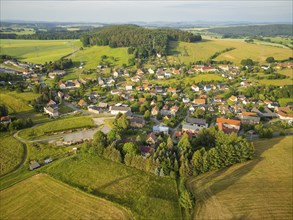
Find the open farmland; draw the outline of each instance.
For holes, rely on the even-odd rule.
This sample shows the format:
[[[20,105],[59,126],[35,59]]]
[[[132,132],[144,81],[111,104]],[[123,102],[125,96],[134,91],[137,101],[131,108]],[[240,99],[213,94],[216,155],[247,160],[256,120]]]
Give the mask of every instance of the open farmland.
[[[194,195],[197,201],[194,211],[193,219],[291,219],[293,214],[292,207],[293,200],[292,196],[293,191],[292,168],[292,154],[293,136],[270,139],[260,140],[254,142],[256,153],[256,158],[252,161],[235,165],[229,168],[204,174],[197,177],[190,178],[187,182],[187,186]]]
[[[122,64],[128,64],[129,54],[128,56],[127,48],[111,48],[108,46],[93,46],[91,47],[86,47],[82,50],[81,50],[69,57],[70,58],[74,61],[76,62],[80,62],[84,63],[85,68],[88,69],[95,69],[99,64],[101,60],[101,56],[106,55],[108,58],[106,60],[114,64],[114,66],[122,66]],[[113,59],[109,57],[113,57],[115,59]]]
[[[84,116],[78,117],[74,116],[74,117],[60,119],[58,120],[49,122],[36,127],[25,129],[19,132],[19,136],[25,139],[32,140],[30,139],[35,139],[45,135],[48,133],[62,131],[73,129],[89,127],[94,127],[94,123],[92,119],[89,117]]]
[[[200,60],[205,61],[214,54],[228,48],[232,47],[236,49],[223,53],[216,58],[217,61],[223,60],[227,60],[232,62],[237,65],[239,65],[242,59],[250,58],[261,63],[265,63],[265,59],[270,56],[273,56],[276,60],[281,59],[286,59],[292,55],[292,51],[288,48],[282,48],[271,46],[265,45],[251,44],[247,43],[242,40],[226,39],[212,39],[208,40],[204,40],[201,42],[194,43],[180,42],[171,42],[170,49],[170,56],[168,56],[169,62],[183,63],[194,62]]]
[[[57,60],[66,55],[78,50],[81,45],[80,40],[15,40],[1,39],[0,42],[1,47],[0,54],[5,54],[13,56],[22,61],[35,63],[39,63],[43,64],[46,62],[53,61]]]
[[[59,182],[50,177],[43,174],[38,174],[0,192],[0,207],[1,219],[128,219],[132,216],[129,211],[117,205],[103,199],[97,198],[88,194]]]
[[[7,133],[1,133],[0,138],[0,176],[10,172],[13,170],[21,163],[24,152],[24,149],[23,144],[18,141],[11,135]]]
[[[129,208],[138,219],[180,219],[180,211],[179,207],[175,180],[168,177],[158,177],[133,168],[127,167],[123,165],[106,160],[101,158],[96,155],[84,154],[80,154],[77,156],[57,161],[45,170],[46,172],[58,179],[73,186],[88,190],[94,194]]]

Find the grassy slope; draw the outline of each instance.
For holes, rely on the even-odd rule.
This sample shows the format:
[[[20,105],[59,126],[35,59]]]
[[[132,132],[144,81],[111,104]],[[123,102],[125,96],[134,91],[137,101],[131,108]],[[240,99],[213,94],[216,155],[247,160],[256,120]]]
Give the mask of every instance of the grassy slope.
[[[255,160],[245,163],[235,165],[229,168],[201,175],[197,177],[190,178],[187,183],[188,187],[193,193],[198,201],[194,211],[194,219],[288,219],[292,218],[292,190],[293,186],[292,177],[292,154],[293,136],[288,137],[283,137],[266,140],[259,140],[254,143],[256,148],[257,156]]]
[[[199,60],[205,61],[212,55],[216,52],[218,52],[227,48],[232,47],[236,48],[236,49],[222,54],[215,59],[218,60],[228,60],[233,62],[236,64],[240,64],[241,60],[244,59],[250,58],[261,63],[265,63],[265,59],[270,56],[272,56],[276,59],[285,59],[292,56],[292,50],[285,48],[281,48],[270,46],[265,45],[249,44],[242,41],[244,40],[222,39],[212,39],[210,40],[206,40],[202,42],[195,43],[179,42],[181,43],[172,42],[170,46],[171,48],[171,53],[174,54],[178,53],[181,54],[185,54],[184,50],[186,50],[188,55],[175,57],[176,56],[169,56],[169,61],[175,60],[179,63],[178,57],[179,58],[181,62],[193,62]]]
[[[127,219],[130,217],[130,213],[126,210],[108,201],[91,196],[76,189],[72,188],[49,177],[43,174],[39,174],[34,176],[0,192],[1,197],[0,202],[1,203],[0,207],[1,219],[110,219]]]
[[[49,120],[48,117],[45,116],[40,113],[36,113],[31,106],[28,105],[28,101],[34,99],[39,96],[39,94],[35,94],[31,92],[28,92],[18,93],[14,91],[13,92],[1,91],[0,92],[0,103],[4,103],[9,109],[9,113],[19,118],[23,118],[25,119],[30,118],[32,119],[34,123],[40,123],[45,122]]]
[[[19,132],[19,136],[25,139],[35,139],[46,134],[47,133],[61,131],[79,128],[87,127],[91,127],[95,126],[93,120],[89,117],[85,117],[83,116],[79,117],[73,116],[75,117],[66,118],[53,121],[41,125],[36,127],[25,129]]]
[[[62,57],[75,51],[81,46],[81,42],[78,40],[13,40],[1,39],[0,42],[1,47],[0,54],[6,54],[14,56],[23,61],[35,63],[43,63],[57,60]]]
[[[117,61],[113,61],[110,59],[108,60],[114,62],[115,66],[122,66],[123,63],[128,65],[128,60],[129,56],[127,50],[127,48],[111,48],[108,46],[91,46],[93,47],[84,48],[83,50],[79,51],[71,56],[70,57],[73,61],[78,62],[83,62],[86,69],[94,69],[98,66],[100,61],[101,61],[101,56],[104,55],[109,56],[107,57],[113,56],[113,57],[118,59]]]
[[[93,194],[110,200],[126,207],[130,209],[138,219],[180,219],[180,213],[176,189],[175,181],[169,178],[163,178],[154,176],[141,171],[102,159],[97,156],[79,154],[78,156],[55,162],[52,166],[48,167],[47,172],[54,177],[71,185],[86,189],[91,189]]]
[[[22,160],[22,157],[24,153],[24,150],[22,144],[15,139],[14,139],[12,135],[10,135],[7,133],[0,133],[0,176],[5,174],[11,171],[19,165]]]

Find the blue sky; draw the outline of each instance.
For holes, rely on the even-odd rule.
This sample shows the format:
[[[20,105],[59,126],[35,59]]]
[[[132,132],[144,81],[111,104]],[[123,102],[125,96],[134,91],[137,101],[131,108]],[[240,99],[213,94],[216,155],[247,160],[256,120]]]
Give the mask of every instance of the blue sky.
[[[11,0],[1,0],[1,20],[16,20],[39,21],[89,22],[123,22],[144,21],[148,22],[157,21],[175,22],[182,21],[232,21],[237,22],[241,21],[256,22],[292,22],[292,11],[293,5],[292,1],[262,1],[258,0],[252,1],[246,1],[242,0],[230,1],[175,1],[143,1],[139,0],[133,1],[82,1],[78,0],[72,1],[53,1],[39,0],[27,1],[21,0],[17,1]]]

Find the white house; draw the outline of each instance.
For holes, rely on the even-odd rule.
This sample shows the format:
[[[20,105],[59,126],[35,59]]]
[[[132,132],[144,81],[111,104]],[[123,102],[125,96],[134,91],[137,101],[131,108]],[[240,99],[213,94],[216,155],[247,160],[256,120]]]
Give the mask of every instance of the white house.
[[[112,115],[117,115],[119,112],[123,114],[131,114],[131,109],[130,107],[116,106],[111,106],[110,109],[110,111]]]
[[[129,85],[129,84],[125,86],[125,89],[128,90],[128,91],[133,89],[132,85]]]
[[[45,108],[44,106],[44,111],[45,113],[50,115],[50,117],[58,117],[59,115],[58,109],[54,108],[53,108],[50,106],[46,106]]]
[[[169,130],[169,128],[161,125],[156,125],[158,126],[153,126],[153,132],[156,133],[161,133],[161,132],[165,134],[168,134]]]

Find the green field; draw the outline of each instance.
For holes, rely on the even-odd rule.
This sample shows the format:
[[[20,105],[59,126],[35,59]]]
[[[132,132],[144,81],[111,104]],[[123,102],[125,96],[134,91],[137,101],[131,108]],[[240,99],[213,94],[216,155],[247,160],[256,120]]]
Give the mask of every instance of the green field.
[[[23,144],[18,141],[11,135],[7,133],[0,133],[0,176],[1,176],[12,171],[21,163],[24,152],[24,149]]]
[[[82,43],[78,40],[16,40],[0,39],[0,54],[5,54],[13,56],[23,61],[35,63],[39,63],[44,64],[45,62],[54,61],[60,59],[61,57],[71,53],[79,49]]]
[[[286,85],[292,85],[293,81],[293,79],[288,79],[288,78],[286,79],[279,79],[267,80],[269,79],[258,80],[259,83],[265,85],[283,86]]]
[[[187,182],[187,186],[194,195],[197,201],[194,211],[193,219],[292,219],[293,212],[292,208],[293,204],[292,148],[293,142],[293,136],[283,137],[255,141],[256,157],[253,161],[235,165],[229,168],[207,173],[196,177],[190,178]]]
[[[90,47],[86,47],[82,50],[81,50],[69,57],[70,58],[74,61],[76,62],[80,62],[84,63],[85,68],[88,69],[96,69],[99,64],[102,55],[105,55],[109,57],[113,56],[117,61],[115,61],[112,59],[108,58],[107,60],[113,63],[115,67],[120,66],[122,66],[122,64],[128,64],[129,54],[128,56],[127,48],[111,48],[108,46],[94,46]]]
[[[89,127],[94,127],[94,123],[92,119],[90,117],[82,116],[78,117],[74,116],[74,117],[60,119],[43,124],[39,126],[26,129],[20,131],[19,134],[20,137],[25,139],[28,140],[36,139],[47,134],[47,133],[54,132],[63,131],[73,129]]]
[[[43,174],[38,174],[0,192],[0,207],[1,219],[79,219],[127,219],[131,218],[130,212],[124,208],[103,199],[97,198],[53,179],[53,178]]]
[[[182,63],[194,62],[198,60],[206,61],[208,58],[217,52],[224,50],[224,49],[234,47],[235,49],[224,53],[217,57],[216,60],[228,60],[233,62],[234,64],[239,65],[242,59],[250,58],[261,63],[265,63],[265,59],[270,56],[273,56],[276,60],[281,59],[286,59],[292,55],[292,50],[286,48],[282,48],[264,45],[252,44],[247,43],[242,40],[226,39],[207,39],[200,42],[195,43],[179,42],[171,42],[170,47],[170,52],[172,55],[167,57],[170,63],[177,61],[176,63],[184,62]]]
[[[28,105],[28,101],[32,100],[38,97],[40,95],[30,92],[26,92],[18,93],[14,91],[13,92],[9,92],[1,90],[0,93],[0,103],[2,103],[6,105],[7,106],[9,110],[9,114],[11,114],[19,118],[28,119],[26,118],[31,118],[35,124],[49,121],[49,118],[40,113],[35,112],[32,107]]]
[[[175,181],[167,177],[159,177],[145,173],[145,172],[103,159],[95,155],[83,154],[76,155],[78,156],[57,161],[45,170],[45,171],[57,179],[58,179],[70,185],[84,189],[91,192],[95,195],[119,204],[130,209],[136,218],[141,219],[180,219],[180,212]]]

